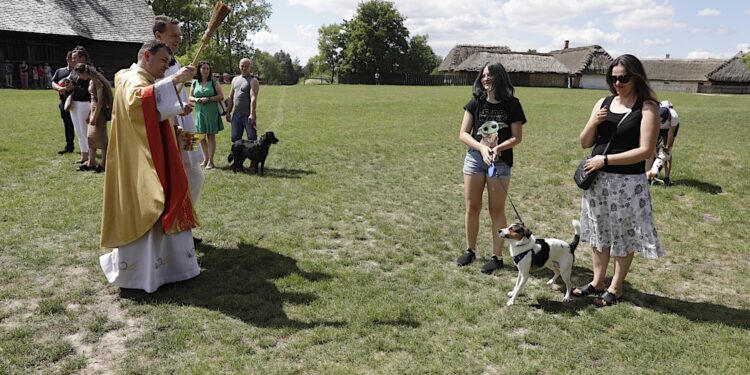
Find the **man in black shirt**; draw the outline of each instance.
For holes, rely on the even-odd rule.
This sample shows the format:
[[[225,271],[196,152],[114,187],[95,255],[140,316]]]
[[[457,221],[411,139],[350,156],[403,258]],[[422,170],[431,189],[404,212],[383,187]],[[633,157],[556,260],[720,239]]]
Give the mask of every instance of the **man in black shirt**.
[[[72,153],[74,149],[74,127],[70,113],[63,108],[67,97],[71,94],[72,84],[68,78],[73,69],[72,51],[69,51],[66,56],[67,66],[59,69],[55,72],[52,78],[52,88],[58,92],[60,99],[59,107],[65,130],[66,145],[62,150],[58,151],[58,154]]]

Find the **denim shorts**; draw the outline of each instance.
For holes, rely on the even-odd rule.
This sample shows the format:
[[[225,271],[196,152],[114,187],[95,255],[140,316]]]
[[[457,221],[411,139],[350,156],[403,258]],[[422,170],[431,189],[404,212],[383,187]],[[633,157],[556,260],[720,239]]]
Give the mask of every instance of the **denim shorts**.
[[[468,175],[481,174],[487,174],[489,165],[484,164],[480,151],[473,150],[469,150],[464,161],[463,173]],[[511,177],[511,167],[501,160],[497,160],[495,163],[496,173],[494,177],[501,179],[506,179]]]

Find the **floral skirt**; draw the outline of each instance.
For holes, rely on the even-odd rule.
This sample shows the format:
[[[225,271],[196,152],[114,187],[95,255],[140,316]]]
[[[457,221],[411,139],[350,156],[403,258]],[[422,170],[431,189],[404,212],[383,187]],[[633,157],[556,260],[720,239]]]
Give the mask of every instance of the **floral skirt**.
[[[611,246],[610,255],[621,257],[637,251],[646,258],[656,258],[666,255],[666,251],[662,248],[653,222],[651,198],[647,179],[645,174],[632,175],[599,172],[590,188],[585,190],[581,205],[581,241],[589,244],[600,251]]]

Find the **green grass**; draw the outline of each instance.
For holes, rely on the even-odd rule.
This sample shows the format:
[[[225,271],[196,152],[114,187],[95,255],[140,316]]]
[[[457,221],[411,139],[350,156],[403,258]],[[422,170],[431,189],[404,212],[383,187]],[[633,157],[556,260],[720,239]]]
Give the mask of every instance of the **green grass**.
[[[674,153],[673,187],[652,187],[655,221],[668,256],[655,261],[637,257],[625,285],[626,302],[598,311],[585,299],[562,304],[562,290],[546,286],[547,270],[534,275],[513,307],[503,306],[517,273],[510,266],[489,277],[477,271],[490,252],[489,217],[482,212],[478,264],[459,269],[453,262],[464,248],[462,166],[465,149],[457,139],[462,107],[469,99],[469,87],[299,86],[262,88],[258,112],[260,131],[273,130],[282,142],[272,147],[264,177],[230,173],[224,160],[229,150],[229,127],[218,136],[217,169],[209,171],[197,209],[202,225],[195,233],[207,240],[198,250],[202,274],[193,280],[165,286],[155,293],[122,294],[108,285],[98,265],[103,175],[74,171],[75,155],[57,156],[64,139],[54,92],[0,90],[0,247],[0,374],[51,373],[262,373],[347,374],[356,373],[623,374],[704,373],[742,374],[750,372],[749,213],[750,96],[708,96],[660,92],[675,104],[682,122]],[[570,220],[578,216],[581,193],[572,182],[572,172],[585,151],[580,149],[577,138],[595,102],[605,91],[522,88],[516,90],[527,116],[523,143],[517,147],[510,193],[524,219],[539,236],[571,237]],[[576,285],[591,279],[589,248],[581,245],[573,276]]]

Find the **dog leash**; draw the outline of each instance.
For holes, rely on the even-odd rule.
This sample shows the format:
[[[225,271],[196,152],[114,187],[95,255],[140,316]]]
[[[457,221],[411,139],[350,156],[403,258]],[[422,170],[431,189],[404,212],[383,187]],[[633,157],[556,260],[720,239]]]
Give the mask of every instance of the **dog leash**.
[[[509,193],[502,183],[500,183],[500,185],[505,192],[506,196],[512,207],[519,222],[522,224],[524,223],[519,214],[511,198]],[[488,169],[488,176],[493,178],[496,174],[496,168],[494,160],[490,165]]]

